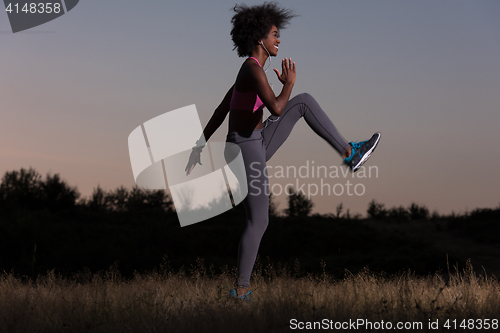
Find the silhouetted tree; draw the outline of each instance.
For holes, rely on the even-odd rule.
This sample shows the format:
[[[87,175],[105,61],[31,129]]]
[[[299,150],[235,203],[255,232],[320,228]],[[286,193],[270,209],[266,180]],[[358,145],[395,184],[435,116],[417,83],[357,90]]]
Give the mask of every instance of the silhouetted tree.
[[[163,190],[149,190],[143,189],[135,185],[130,191],[123,186],[119,187],[113,191],[106,192],[98,185],[93,191],[91,196],[86,203],[87,208],[92,211],[113,211],[117,212],[144,211],[161,211],[170,213],[174,212],[173,203],[169,195]]]
[[[71,187],[63,180],[61,180],[59,174],[55,173],[52,177],[50,174],[47,174],[46,179],[42,186],[43,196],[45,202],[45,206],[49,208],[52,211],[60,211],[68,209],[73,209],[76,204],[76,200],[80,197],[80,193],[78,191],[76,187]]]
[[[399,221],[406,221],[410,220],[410,216],[409,212],[405,207],[401,206],[397,207],[394,207],[389,210],[387,215],[390,220]]]
[[[61,180],[59,174],[52,175],[48,174],[43,182],[41,175],[31,167],[27,170],[23,168],[19,171],[6,172],[2,179],[0,186],[0,207],[5,211],[11,211],[16,209],[34,211],[46,208],[55,211],[70,209],[74,208],[80,195],[75,187],[70,187],[65,181]]]
[[[441,217],[438,212],[437,210],[434,210],[431,215],[430,219],[434,221],[436,221],[440,219]]]
[[[107,196],[107,201],[108,199],[109,203],[110,210],[118,212],[125,212],[127,209],[127,205],[129,197],[129,191],[122,185],[114,190],[114,191],[109,192]]]
[[[279,203],[277,203],[273,194],[274,193],[270,193],[269,200],[269,215],[272,216],[279,216],[279,212],[278,209]]]
[[[409,216],[411,220],[428,220],[430,215],[429,212],[428,208],[424,206],[420,206],[414,203],[413,203],[409,206],[408,210],[409,212]]]
[[[343,204],[341,201],[336,207],[336,218],[340,218],[340,216],[343,210]]]
[[[173,203],[167,193],[163,190],[148,190],[140,188],[136,185],[129,194],[126,206],[127,211],[153,210],[158,211],[173,212]]]
[[[86,203],[86,206],[92,211],[103,211],[110,210],[110,205],[109,198],[106,192],[101,188],[99,184],[98,184],[97,188],[94,188],[92,194],[90,198]]]
[[[289,190],[288,197],[288,207],[285,211],[285,214],[289,217],[303,217],[308,216],[311,212],[314,205],[312,201],[306,197],[303,193],[299,192],[295,192],[293,188]]]
[[[40,174],[30,167],[29,171],[23,168],[19,171],[6,172],[3,177],[0,187],[0,193],[1,209],[9,211],[15,209],[37,210],[42,208],[42,178]]]
[[[385,209],[385,205],[381,203],[377,203],[374,199],[369,203],[369,206],[367,212],[368,216],[373,219],[378,220],[382,220],[386,218],[387,214],[387,210]]]

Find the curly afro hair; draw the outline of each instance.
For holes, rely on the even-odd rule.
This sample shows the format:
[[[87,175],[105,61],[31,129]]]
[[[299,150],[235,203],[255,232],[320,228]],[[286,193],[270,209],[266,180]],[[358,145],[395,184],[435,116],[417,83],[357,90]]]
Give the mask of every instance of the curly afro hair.
[[[266,37],[273,24],[280,30],[284,28],[295,15],[291,10],[279,8],[277,4],[265,2],[264,4],[250,7],[244,4],[240,5],[235,5],[233,9],[236,13],[231,20],[233,27],[230,33],[235,46],[232,50],[237,49],[238,55],[240,57],[250,56],[255,46],[257,41]]]

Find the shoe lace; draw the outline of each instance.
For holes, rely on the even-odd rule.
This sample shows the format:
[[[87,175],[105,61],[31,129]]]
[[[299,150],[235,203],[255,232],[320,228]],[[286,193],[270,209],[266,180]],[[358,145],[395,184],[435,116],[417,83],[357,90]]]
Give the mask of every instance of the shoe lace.
[[[356,141],[351,143],[353,148],[355,149],[359,149],[363,144],[365,141],[360,142]]]

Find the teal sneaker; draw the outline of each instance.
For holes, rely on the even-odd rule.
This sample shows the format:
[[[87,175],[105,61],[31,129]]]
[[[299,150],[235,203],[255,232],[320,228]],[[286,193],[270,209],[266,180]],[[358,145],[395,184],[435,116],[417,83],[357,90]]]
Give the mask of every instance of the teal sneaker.
[[[374,151],[380,140],[381,134],[376,132],[370,139],[365,141],[359,142],[348,142],[351,146],[351,152],[350,156],[344,159],[344,164],[348,166],[352,171],[352,172],[356,172],[368,159],[373,151]]]
[[[237,295],[237,291],[234,289],[233,288],[230,292],[230,296],[234,298],[238,298],[243,300],[251,302],[250,301],[252,300],[252,296],[251,295],[252,291],[247,292],[245,295],[239,296]]]

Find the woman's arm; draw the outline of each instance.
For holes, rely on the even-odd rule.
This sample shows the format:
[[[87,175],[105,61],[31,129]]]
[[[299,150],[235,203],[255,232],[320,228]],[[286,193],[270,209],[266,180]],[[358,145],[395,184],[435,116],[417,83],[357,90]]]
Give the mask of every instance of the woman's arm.
[[[197,163],[201,164],[200,156],[203,146],[220,126],[226,117],[230,109],[230,103],[232,95],[234,84],[228,91],[220,104],[216,109],[213,114],[206,126],[200,138],[193,149],[189,158],[188,164],[185,169],[187,175],[189,175]]]
[[[295,82],[296,74],[296,70],[295,63],[291,63],[291,59],[282,59],[282,73],[280,74],[278,70],[274,69],[280,81],[283,85],[281,93],[276,97],[268,82],[266,75],[259,66],[252,66],[251,70],[254,78],[255,78],[255,86],[257,93],[271,114],[280,117],[290,97],[293,86]]]
[[[215,110],[212,116],[206,126],[203,132],[203,135],[206,141],[208,141],[215,131],[218,129],[225,119],[230,109],[230,103],[232,95],[234,84],[228,91],[219,106]]]

